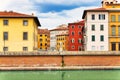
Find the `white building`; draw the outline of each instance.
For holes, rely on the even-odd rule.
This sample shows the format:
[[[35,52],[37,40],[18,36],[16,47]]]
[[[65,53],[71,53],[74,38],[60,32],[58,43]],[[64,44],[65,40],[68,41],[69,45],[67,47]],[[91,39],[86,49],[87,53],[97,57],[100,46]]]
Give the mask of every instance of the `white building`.
[[[108,11],[106,9],[102,8],[98,8],[96,9],[85,10],[85,12],[84,10],[83,17],[81,18],[85,19],[85,28],[86,32],[85,41],[85,50],[88,51],[108,51]]]
[[[50,49],[52,50],[56,50],[57,42],[57,37],[56,36],[61,34],[65,34],[69,32],[68,31],[67,25],[61,25],[56,28],[51,30],[50,31]]]

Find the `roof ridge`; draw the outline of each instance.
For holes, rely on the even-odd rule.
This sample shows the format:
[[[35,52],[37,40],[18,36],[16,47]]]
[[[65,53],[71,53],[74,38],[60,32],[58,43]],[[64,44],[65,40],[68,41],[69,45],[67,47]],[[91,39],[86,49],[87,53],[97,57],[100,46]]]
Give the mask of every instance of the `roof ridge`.
[[[35,17],[33,14],[31,15],[26,14],[17,12],[11,11],[0,11],[0,17]]]

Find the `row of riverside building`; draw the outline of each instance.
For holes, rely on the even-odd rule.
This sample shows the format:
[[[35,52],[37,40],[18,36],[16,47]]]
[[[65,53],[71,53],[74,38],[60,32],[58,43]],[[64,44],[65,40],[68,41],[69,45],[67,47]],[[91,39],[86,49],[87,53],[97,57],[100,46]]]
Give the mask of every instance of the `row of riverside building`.
[[[38,32],[38,37],[42,37],[38,39],[38,46],[41,51],[41,49],[44,50],[50,50],[55,51],[53,50],[62,51],[84,51],[84,21],[76,21],[78,22],[70,23],[69,22],[68,26],[64,24],[60,25],[54,29],[50,30],[50,31],[46,29],[39,29],[38,31],[39,33]],[[47,45],[46,46],[46,48],[44,48],[45,46],[45,44],[50,44],[51,45],[48,45],[50,47],[47,47]],[[42,33],[44,32],[46,31],[46,33]],[[39,31],[43,30],[42,31],[42,32]],[[46,35],[46,37],[43,36]],[[49,35],[48,33],[49,31]]]
[[[117,0],[104,0],[100,3],[103,5],[101,5],[102,7],[92,9],[84,10],[82,18],[83,18],[83,21],[80,21],[72,23],[68,23],[68,26],[62,25],[61,25],[55,29],[51,30],[50,31],[50,48],[48,49],[56,50],[73,51],[120,51],[120,2],[119,4]]]
[[[0,52],[7,51],[35,51],[39,49],[46,50],[50,50],[69,51],[120,51],[120,4],[115,0],[103,0],[101,4],[102,4],[102,7],[97,8],[93,9],[84,10],[83,17],[82,15],[83,21],[79,21],[71,23],[68,23],[68,25],[61,25],[54,29],[50,30],[45,29],[45,30],[38,29],[39,26],[41,26],[40,21],[39,23],[38,17],[34,16],[34,14],[30,15],[19,13],[11,11],[6,11],[0,12]]]

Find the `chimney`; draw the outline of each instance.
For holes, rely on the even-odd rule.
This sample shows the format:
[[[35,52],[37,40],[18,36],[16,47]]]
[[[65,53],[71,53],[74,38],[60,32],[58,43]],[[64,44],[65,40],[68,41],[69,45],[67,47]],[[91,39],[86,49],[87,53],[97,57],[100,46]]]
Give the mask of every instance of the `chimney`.
[[[3,11],[6,12],[7,12],[7,10]]]
[[[32,13],[32,16],[34,16],[34,13]]]
[[[12,9],[11,11],[8,12],[13,13]]]

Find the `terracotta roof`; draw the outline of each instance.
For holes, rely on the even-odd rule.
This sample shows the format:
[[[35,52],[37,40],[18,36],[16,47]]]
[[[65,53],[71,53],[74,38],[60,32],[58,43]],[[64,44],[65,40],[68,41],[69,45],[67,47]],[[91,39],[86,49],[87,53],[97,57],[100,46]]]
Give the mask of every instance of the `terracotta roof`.
[[[50,31],[47,29],[38,29],[38,34],[50,34]]]
[[[34,19],[38,26],[42,26],[41,25],[37,17],[33,15],[29,15],[21,13],[10,11],[9,12],[5,11],[1,12],[3,11],[0,11],[0,18],[34,18]]]
[[[60,25],[56,28],[49,31],[57,31],[64,30],[68,30],[68,29],[67,25]]]
[[[73,24],[79,24],[84,25],[84,20],[75,22],[71,23],[68,23],[68,25],[73,25],[71,24],[75,25]]]
[[[93,10],[98,11],[100,10],[101,11],[102,10],[107,10],[104,8],[96,8],[92,9],[89,9],[85,11],[95,11]]]
[[[92,9],[84,10],[84,12],[82,18],[83,20],[87,12],[107,12],[108,10],[104,8],[96,8]]]
[[[0,17],[35,17],[32,15],[30,15],[19,13],[11,11],[7,12],[8,11],[2,11],[4,12],[0,12]]]

